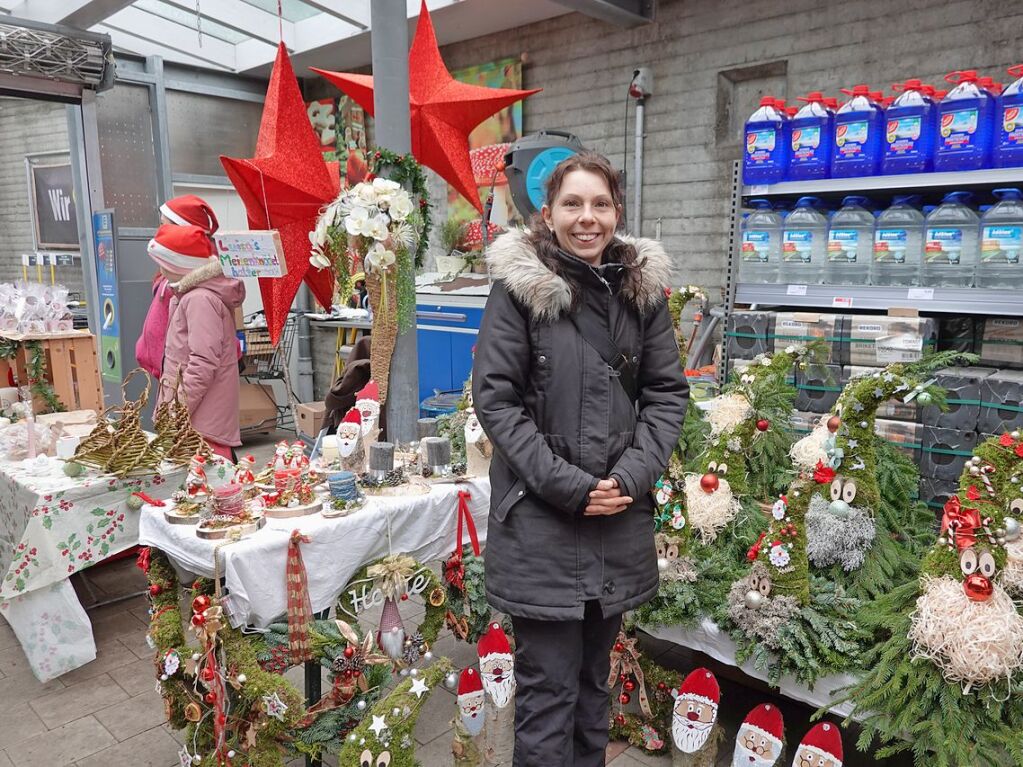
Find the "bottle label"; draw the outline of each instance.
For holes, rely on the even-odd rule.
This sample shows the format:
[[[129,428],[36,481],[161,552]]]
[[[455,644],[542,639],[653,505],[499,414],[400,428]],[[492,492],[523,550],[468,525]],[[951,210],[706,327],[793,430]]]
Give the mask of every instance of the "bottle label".
[[[941,124],[940,131],[942,139],[942,146],[946,149],[959,149],[968,148],[974,140],[978,125],[978,108],[966,109],[946,112],[941,115]]]
[[[907,153],[914,150],[921,134],[921,117],[918,115],[901,117],[887,122],[886,137],[889,153],[898,155]]]
[[[770,243],[770,232],[762,230],[749,230],[743,233],[743,238],[741,252],[742,261],[757,263],[767,263],[769,259]]]
[[[784,232],[783,243],[783,262],[794,262],[811,263],[813,232],[806,230],[789,230]]]
[[[874,259],[876,263],[904,264],[906,260],[906,255],[908,235],[906,229],[878,229],[875,234],[874,251]]]
[[[828,261],[836,263],[855,263],[856,261],[859,232],[855,230],[832,229],[829,234],[829,240],[827,248]]]
[[[863,121],[851,122],[840,124],[836,127],[836,147],[839,154],[844,158],[854,158],[861,154],[867,141],[869,133],[869,122]]]
[[[810,125],[792,131],[791,143],[793,160],[797,162],[806,162],[815,159],[820,143],[820,125]]]
[[[762,164],[771,160],[776,145],[777,131],[771,128],[747,132],[746,144],[747,162],[754,164]]]
[[[1023,227],[1017,226],[985,226],[982,233],[981,254],[981,262],[989,264],[1005,264],[1018,265],[1020,261],[1020,252],[1023,245]]]
[[[1001,143],[1008,146],[1023,147],[1023,120],[1021,120],[1021,109],[1017,106],[1006,106],[1003,111],[1002,128],[1003,134],[1001,139]]]
[[[963,232],[961,228],[932,228],[927,230],[924,257],[925,262],[936,265],[946,264],[951,265],[959,265],[961,261]]]

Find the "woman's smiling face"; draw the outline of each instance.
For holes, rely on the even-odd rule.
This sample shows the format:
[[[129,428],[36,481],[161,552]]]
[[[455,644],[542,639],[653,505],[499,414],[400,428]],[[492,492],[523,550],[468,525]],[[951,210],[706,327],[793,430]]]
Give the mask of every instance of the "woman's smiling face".
[[[599,265],[603,251],[613,238],[620,216],[620,208],[616,208],[607,181],[599,174],[582,169],[571,171],[565,175],[556,197],[551,204],[545,204],[541,211],[545,222],[554,234],[560,247],[567,252],[593,265]]]

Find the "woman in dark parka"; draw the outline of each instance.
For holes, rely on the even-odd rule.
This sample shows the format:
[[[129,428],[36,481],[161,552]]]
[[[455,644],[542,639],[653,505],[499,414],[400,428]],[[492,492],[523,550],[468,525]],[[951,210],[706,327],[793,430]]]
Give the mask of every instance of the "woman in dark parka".
[[[496,239],[487,258],[494,281],[477,342],[473,378],[474,408],[495,448],[491,469],[492,497],[486,552],[487,594],[492,604],[512,617],[515,635],[516,716],[515,767],[596,767],[603,764],[607,739],[609,654],[624,612],[654,596],[658,585],[651,490],[678,439],[689,396],[664,295],[671,278],[671,261],[658,242],[616,234],[623,206],[618,176],[604,157],[587,151],[564,160],[549,176],[547,202],[527,232],[512,231]],[[628,360],[635,383],[635,404],[623,384],[629,378],[610,367],[597,349],[592,328],[585,339],[570,315],[582,324],[584,313]]]

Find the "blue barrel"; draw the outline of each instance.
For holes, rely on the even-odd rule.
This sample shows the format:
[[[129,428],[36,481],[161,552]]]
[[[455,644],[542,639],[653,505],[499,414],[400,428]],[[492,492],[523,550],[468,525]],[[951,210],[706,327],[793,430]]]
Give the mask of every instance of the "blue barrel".
[[[454,390],[456,391],[439,392],[432,396],[425,398],[420,405],[420,418],[437,417],[443,415],[454,413],[457,409],[463,395],[461,390]]]

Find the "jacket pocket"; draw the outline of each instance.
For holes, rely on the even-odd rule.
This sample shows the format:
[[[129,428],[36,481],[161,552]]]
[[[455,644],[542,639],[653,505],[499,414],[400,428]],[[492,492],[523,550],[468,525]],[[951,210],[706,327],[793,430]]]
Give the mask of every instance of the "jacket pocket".
[[[516,480],[500,502],[492,508],[492,513],[496,521],[500,523],[504,522],[512,508],[516,503],[524,498],[526,493],[525,484],[520,478]]]

